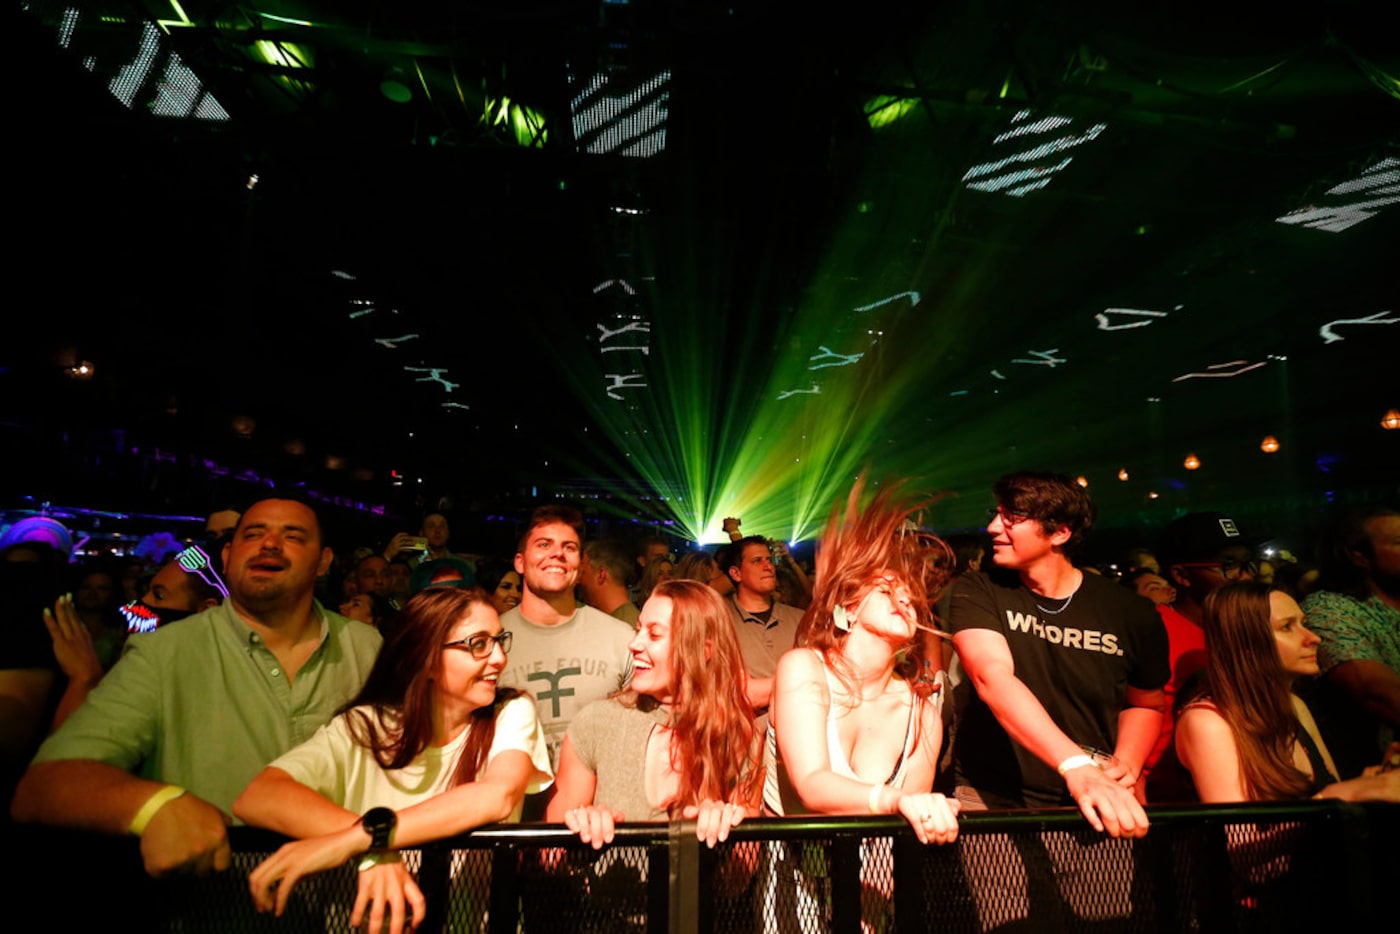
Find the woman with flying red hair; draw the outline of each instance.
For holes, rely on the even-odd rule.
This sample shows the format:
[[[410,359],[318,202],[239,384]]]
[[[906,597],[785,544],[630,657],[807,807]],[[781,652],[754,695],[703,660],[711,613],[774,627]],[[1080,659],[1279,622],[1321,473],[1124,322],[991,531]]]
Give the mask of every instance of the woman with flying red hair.
[[[797,646],[779,659],[770,709],[765,754],[764,813],[778,816],[800,814],[899,814],[909,823],[920,843],[950,843],[958,836],[958,802],[932,791],[942,737],[942,716],[919,679],[923,669],[920,629],[929,630],[930,606],[946,582],[954,557],[945,544],[909,522],[917,505],[900,501],[888,488],[861,509],[862,482],[857,482],[843,508],[838,502],[818,543],[814,595],[798,629]],[[811,862],[795,847],[777,843],[770,848],[766,875],[769,901],[796,905],[796,916],[787,928],[805,931],[828,927],[821,878],[810,876]],[[889,919],[889,879],[873,868],[887,862],[890,842],[888,838],[862,845],[862,929],[880,929]]]

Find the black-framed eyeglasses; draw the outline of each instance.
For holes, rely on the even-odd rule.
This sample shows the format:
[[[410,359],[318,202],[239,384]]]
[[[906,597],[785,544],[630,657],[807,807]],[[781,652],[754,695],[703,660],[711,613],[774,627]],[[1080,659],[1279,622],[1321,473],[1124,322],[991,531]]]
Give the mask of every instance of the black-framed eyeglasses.
[[[1029,520],[1031,517],[1026,514],[1012,512],[1000,506],[987,509],[987,517],[989,522],[999,516],[1003,525],[1009,528]]]
[[[1218,570],[1223,578],[1229,581],[1236,581],[1240,579],[1242,573],[1247,572],[1253,577],[1258,575],[1259,571],[1258,562],[1255,558],[1239,559],[1227,559],[1218,561],[1204,562],[1186,562],[1178,563],[1174,566],[1193,568],[1213,568]]]
[[[489,658],[493,650],[493,643],[500,646],[503,654],[509,654],[513,638],[513,634],[507,630],[495,635],[480,633],[464,639],[444,643],[441,648],[459,648],[469,651],[473,658],[480,660]]]

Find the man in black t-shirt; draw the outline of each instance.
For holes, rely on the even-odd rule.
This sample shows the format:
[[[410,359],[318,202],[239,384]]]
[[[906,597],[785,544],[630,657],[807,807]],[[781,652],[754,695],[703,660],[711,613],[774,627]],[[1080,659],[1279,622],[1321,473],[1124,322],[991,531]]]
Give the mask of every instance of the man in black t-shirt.
[[[1131,790],[1160,729],[1164,686],[1169,676],[1166,632],[1150,603],[1105,580],[1075,568],[1068,556],[1094,521],[1094,507],[1086,491],[1065,476],[1019,472],[1002,478],[994,487],[998,502],[987,531],[993,536],[994,572],[963,575],[952,590],[950,616],[955,645],[967,674],[957,696],[958,729],[953,759],[959,796],[965,808],[1076,805],[1095,828],[1112,836],[1136,837],[1145,834],[1149,821]]]

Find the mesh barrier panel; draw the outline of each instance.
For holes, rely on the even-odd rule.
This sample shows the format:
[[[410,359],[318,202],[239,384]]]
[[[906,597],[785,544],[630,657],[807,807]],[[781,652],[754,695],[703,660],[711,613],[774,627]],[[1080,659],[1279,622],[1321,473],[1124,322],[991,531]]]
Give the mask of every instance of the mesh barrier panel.
[[[963,818],[957,844],[924,847],[898,819],[810,818],[746,821],[713,851],[695,843],[692,825],[623,825],[614,844],[596,852],[560,829],[538,825],[492,828],[402,855],[429,902],[417,930],[491,934],[514,932],[794,932],[991,931],[1258,932],[1387,928],[1399,872],[1400,806],[1307,805],[1152,810],[1152,830],[1140,840],[1116,840],[1093,833],[1074,812],[986,813]],[[283,841],[273,835],[239,827],[230,833],[234,854],[231,870],[206,877],[153,881],[142,874],[136,840],[9,826],[1,828],[7,851],[26,855],[9,873],[13,892],[50,909],[59,929],[117,928],[187,932],[348,932],[358,873],[349,865],[299,881],[282,919],[256,913],[248,891],[248,874]],[[81,886],[73,888],[75,862],[81,864]]]
[[[526,932],[641,932],[647,929],[652,856],[652,848],[644,846],[611,846],[600,850],[573,848],[536,849],[520,848],[518,861],[521,889],[522,925]]]

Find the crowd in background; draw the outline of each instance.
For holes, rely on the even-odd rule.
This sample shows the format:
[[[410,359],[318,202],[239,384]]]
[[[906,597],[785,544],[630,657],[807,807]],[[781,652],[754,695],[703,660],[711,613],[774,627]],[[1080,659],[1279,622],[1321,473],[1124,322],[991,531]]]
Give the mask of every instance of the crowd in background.
[[[523,524],[515,554],[485,554],[453,539],[449,517],[438,511],[378,542],[326,543],[310,504],[273,499],[212,511],[203,540],[148,557],[78,558],[62,525],[34,519],[5,531],[0,567],[14,616],[0,677],[7,798],[43,738],[53,732],[14,801],[18,818],[141,834],[181,811],[179,831],[236,817],[297,839],[252,876],[259,908],[280,911],[298,877],[364,855],[360,912],[422,915],[422,896],[392,850],[502,819],[562,821],[594,847],[609,843],[616,821],[691,817],[712,846],[747,816],[807,813],[900,813],[924,843],[955,840],[959,812],[982,808],[1072,805],[1098,830],[1131,837],[1147,832],[1146,803],[1326,797],[1400,801],[1400,510],[1380,505],[1346,511],[1311,548],[1263,553],[1260,539],[1222,512],[1187,513],[1108,564],[1082,563],[1080,544],[1097,519],[1088,493],[1062,476],[1026,473],[1001,478],[986,532],[939,537],[914,525],[920,500],[883,492],[867,502],[860,483],[833,512],[810,564],[799,563],[785,544],[726,521],[730,542],[677,554],[669,537],[587,538],[581,514],[566,505],[541,507]],[[149,697],[165,663],[155,650],[201,625],[250,644],[279,692],[314,691],[333,666],[358,658],[315,705],[319,715],[237,756],[245,772],[221,797],[164,773],[148,736],[109,756],[70,737],[116,729],[94,721],[112,700],[178,709],[196,702]],[[86,778],[64,769],[91,758],[145,780],[103,813],[50,788]],[[175,854],[146,855],[151,872],[226,864],[218,849],[183,841]],[[763,885],[803,888],[803,868],[776,864],[754,868]],[[863,914],[879,914],[881,893],[873,888]]]

